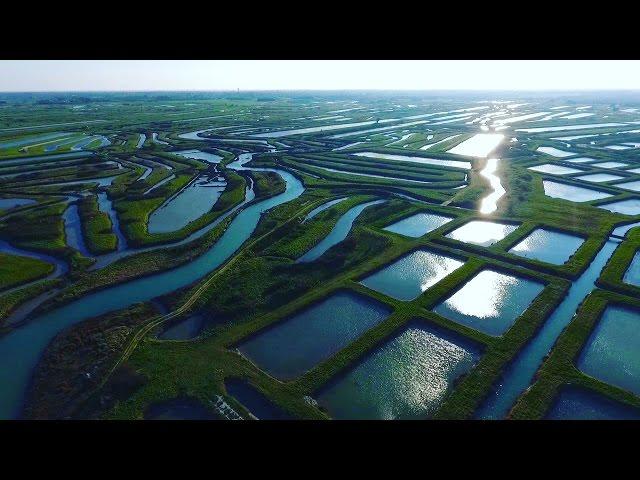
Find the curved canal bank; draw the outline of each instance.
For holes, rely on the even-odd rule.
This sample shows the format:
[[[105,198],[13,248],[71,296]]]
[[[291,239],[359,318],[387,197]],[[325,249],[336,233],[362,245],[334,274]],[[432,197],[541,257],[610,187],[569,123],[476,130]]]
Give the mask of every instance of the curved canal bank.
[[[303,184],[294,175],[279,169],[255,169],[243,166],[253,157],[251,153],[241,155],[228,167],[237,170],[265,170],[277,172],[285,180],[286,187],[283,193],[251,205],[240,211],[214,246],[207,252],[193,261],[180,267],[98,291],[40,316],[0,338],[0,383],[4,386],[0,393],[0,419],[20,417],[24,396],[34,369],[43,352],[52,339],[61,331],[88,318],[124,308],[136,303],[148,301],[155,297],[166,294],[193,283],[212,272],[232,256],[253,233],[261,217],[266,211],[300,196],[304,190]]]

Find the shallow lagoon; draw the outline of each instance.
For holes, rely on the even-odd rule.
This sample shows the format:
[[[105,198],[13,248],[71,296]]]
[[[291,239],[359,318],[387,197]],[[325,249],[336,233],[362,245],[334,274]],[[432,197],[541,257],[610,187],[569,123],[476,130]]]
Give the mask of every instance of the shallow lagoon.
[[[619,180],[625,177],[623,177],[616,175],[600,173],[595,174],[583,175],[584,176],[574,177],[575,179],[580,180],[596,183],[608,182],[610,181]]]
[[[541,173],[546,173],[556,175],[564,175],[578,173],[582,173],[585,171],[577,169],[563,166],[559,165],[547,164],[527,168],[529,170]]]
[[[385,227],[384,230],[415,238],[420,237],[438,228],[452,220],[453,218],[430,213],[418,213]]]
[[[554,198],[558,198],[575,202],[583,202],[607,198],[612,196],[611,194],[587,188],[546,180],[544,180],[543,183],[545,194],[550,197]]]
[[[635,254],[629,267],[624,276],[623,281],[633,285],[640,286],[640,251]]]
[[[640,312],[615,305],[607,307],[587,341],[577,363],[578,368],[587,374],[605,382],[635,393],[640,395]]]
[[[461,261],[445,255],[421,249],[413,252],[403,257],[391,264],[363,279],[360,283],[367,287],[400,300],[409,301],[416,298],[429,288],[463,265]]]
[[[250,338],[238,346],[239,351],[253,361],[261,368],[277,378],[284,380],[295,378],[321,363],[356,339],[368,330],[380,323],[391,313],[391,309],[385,305],[372,299],[349,292],[339,292],[299,312]]]
[[[204,321],[200,315],[194,315],[166,328],[158,337],[160,340],[186,340],[194,338],[201,332]]]
[[[621,201],[599,205],[598,207],[608,210],[615,213],[619,213],[627,215],[640,215],[640,199],[628,199]]]
[[[527,258],[533,259],[557,265],[561,265],[567,262],[572,255],[578,250],[585,240],[581,237],[542,228],[538,228],[509,250],[510,253]]]
[[[481,352],[478,347],[459,337],[416,320],[411,322],[398,334],[378,348],[345,374],[331,382],[316,395],[318,402],[334,419],[424,419],[432,415],[442,403],[458,378],[470,371],[480,358]]]
[[[502,223],[478,220],[474,220],[469,222],[450,233],[446,237],[466,243],[471,243],[483,246],[489,246],[500,241],[517,229],[517,225],[504,224]]]
[[[223,192],[225,187],[218,182],[211,182],[204,178],[200,178],[182,190],[175,196],[171,198],[151,214],[148,221],[148,230],[150,234],[159,233],[164,233],[178,230],[186,226],[211,210]]]
[[[544,284],[487,269],[480,272],[469,281],[458,291],[434,308],[434,312],[452,320],[490,335],[502,335],[528,307],[531,303],[544,289]]]
[[[576,387],[567,387],[562,389],[560,393],[545,418],[552,420],[640,420],[640,410],[628,405],[623,404],[598,393],[589,390]]]
[[[222,156],[194,149],[195,150],[189,150],[170,152],[175,155],[190,159],[202,160],[208,163],[218,164],[223,158]]]

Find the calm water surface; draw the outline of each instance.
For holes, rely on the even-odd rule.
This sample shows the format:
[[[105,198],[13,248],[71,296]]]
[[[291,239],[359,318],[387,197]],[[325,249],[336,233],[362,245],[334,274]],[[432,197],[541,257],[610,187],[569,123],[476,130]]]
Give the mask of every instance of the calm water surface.
[[[353,368],[330,383],[317,394],[317,400],[334,419],[424,419],[432,415],[442,403],[458,378],[470,371],[480,358],[481,350],[467,341],[418,321],[413,321],[398,334],[375,350]]]
[[[561,265],[567,262],[569,259],[585,241],[585,239],[577,236],[542,228],[538,228],[509,250],[509,253],[557,265]]]

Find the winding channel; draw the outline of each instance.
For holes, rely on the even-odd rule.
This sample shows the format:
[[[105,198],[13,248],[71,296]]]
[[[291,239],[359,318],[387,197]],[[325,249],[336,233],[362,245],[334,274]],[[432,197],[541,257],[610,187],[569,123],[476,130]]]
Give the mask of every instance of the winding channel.
[[[300,196],[305,190],[300,180],[288,172],[278,169],[249,168],[244,166],[252,157],[251,152],[239,156],[228,168],[239,170],[273,171],[279,174],[286,183],[285,191],[278,195],[252,204],[240,211],[211,249],[193,261],[173,269],[134,280],[92,293],[68,304],[37,317],[0,338],[0,419],[18,418],[21,413],[25,394],[34,369],[47,346],[55,336],[63,330],[92,317],[131,306],[171,292],[200,280],[220,266],[238,250],[254,231],[261,217],[266,211]]]

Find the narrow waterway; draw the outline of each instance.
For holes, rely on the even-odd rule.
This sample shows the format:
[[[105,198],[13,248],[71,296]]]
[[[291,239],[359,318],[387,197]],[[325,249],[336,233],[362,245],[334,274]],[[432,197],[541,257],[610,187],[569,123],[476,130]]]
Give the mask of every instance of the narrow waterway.
[[[135,303],[148,301],[155,297],[169,293],[199,280],[212,272],[232,256],[253,233],[263,213],[276,206],[299,197],[304,192],[304,186],[296,177],[285,171],[277,169],[265,169],[277,172],[287,184],[283,193],[251,205],[240,211],[213,247],[201,256],[186,264],[173,269],[111,287],[85,296],[80,299],[38,317],[0,338],[0,383],[3,387],[0,391],[0,419],[19,418],[23,406],[24,396],[34,369],[47,345],[61,331],[86,319],[112,311],[125,308]],[[251,154],[243,154],[228,167],[238,170],[255,170],[242,166],[251,159]]]
[[[566,297],[547,320],[535,336],[520,352],[515,359],[505,370],[498,384],[476,413],[476,418],[485,419],[504,419],[520,395],[529,387],[536,372],[562,332],[572,319],[580,305],[588,294],[594,290],[595,283],[606,263],[620,243],[609,240],[604,245],[588,268],[578,279],[574,281]]]

